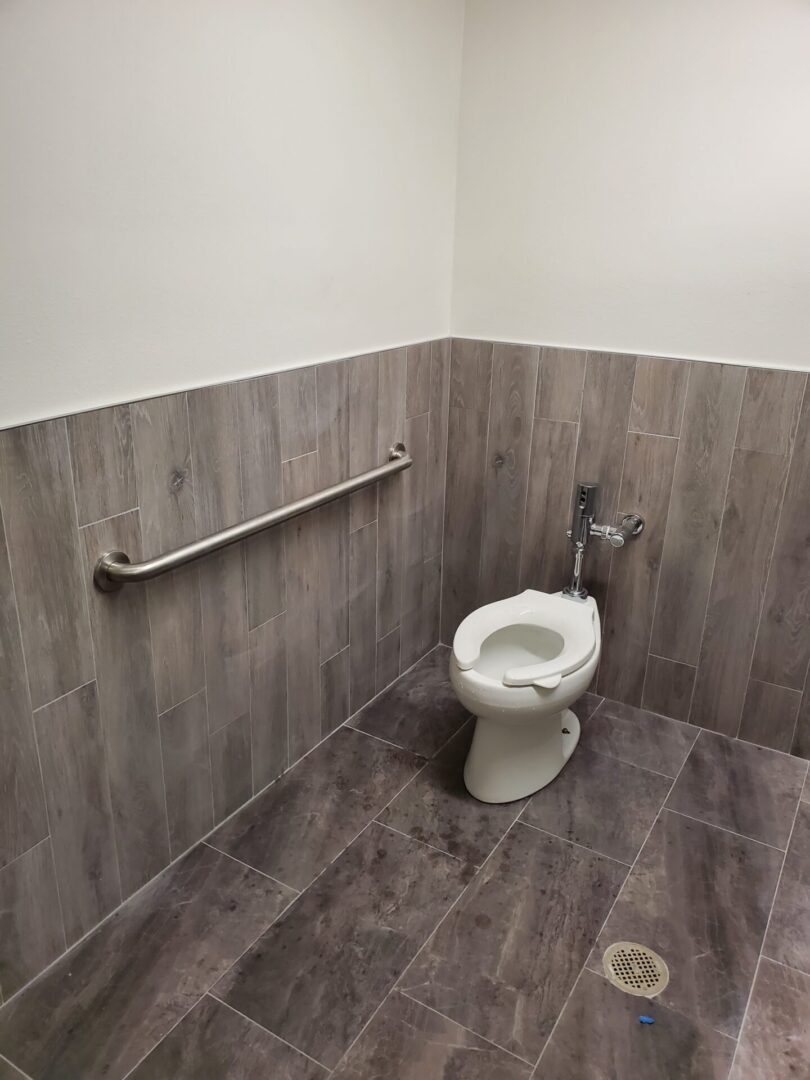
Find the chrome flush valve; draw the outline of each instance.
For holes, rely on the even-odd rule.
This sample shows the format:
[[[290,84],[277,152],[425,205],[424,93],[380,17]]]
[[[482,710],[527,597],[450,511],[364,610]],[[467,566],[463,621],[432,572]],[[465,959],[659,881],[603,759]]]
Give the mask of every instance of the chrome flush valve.
[[[599,488],[597,484],[579,482],[576,487],[571,527],[567,534],[572,543],[574,551],[574,568],[571,582],[563,591],[564,595],[584,601],[588,594],[582,585],[582,573],[584,556],[590,537],[606,540],[615,548],[622,548],[627,541],[640,534],[644,527],[644,519],[636,514],[625,515],[618,527],[609,525],[598,525],[594,523],[596,503]]]

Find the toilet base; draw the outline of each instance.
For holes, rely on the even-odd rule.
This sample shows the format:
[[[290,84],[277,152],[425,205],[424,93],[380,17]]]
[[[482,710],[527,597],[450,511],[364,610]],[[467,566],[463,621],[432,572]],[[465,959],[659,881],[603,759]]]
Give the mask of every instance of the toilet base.
[[[545,787],[559,774],[578,743],[580,735],[580,721],[569,708],[555,715],[544,717],[539,724],[535,722],[508,724],[477,718],[474,735],[464,768],[464,779],[467,790],[474,798],[486,803],[504,803],[523,798]]]

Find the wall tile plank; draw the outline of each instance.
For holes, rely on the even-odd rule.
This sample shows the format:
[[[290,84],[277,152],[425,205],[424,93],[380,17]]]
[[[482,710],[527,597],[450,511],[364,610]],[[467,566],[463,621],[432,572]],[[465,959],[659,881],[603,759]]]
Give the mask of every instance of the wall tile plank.
[[[90,683],[44,707],[34,714],[40,750],[51,832],[51,838],[68,947],[86,933],[122,901],[116,857],[109,779],[95,683]]]
[[[278,379],[282,461],[315,451],[317,447],[317,405],[316,371],[313,366],[280,373]]]
[[[98,671],[98,697],[107,756],[122,893],[124,899],[162,869],[169,862],[169,846],[149,623],[145,592],[136,586],[105,594],[89,584],[88,591],[93,641]],[[98,553],[107,550],[124,550],[135,560],[142,556],[138,512],[131,512],[81,529],[85,555],[85,572],[89,582]]]
[[[377,641],[376,686],[376,692],[379,693],[393,682],[400,675],[400,630],[398,627]]]
[[[450,368],[450,342],[448,338],[431,344],[431,375],[426,506],[425,515],[425,558],[441,555],[443,540],[443,526],[448,427],[448,411]]]
[[[349,713],[353,714],[375,695],[376,688],[376,576],[377,526],[375,521],[350,534],[350,674]]]
[[[430,405],[431,358],[431,345],[429,341],[407,347],[406,418],[426,413]]]
[[[341,725],[350,715],[349,693],[350,675],[350,649],[348,646],[321,665],[321,686],[322,732],[324,737]]]
[[[65,948],[58,894],[49,839],[45,839],[4,868],[0,869],[0,992],[7,999],[63,952]]]
[[[748,684],[739,730],[739,738],[767,747],[787,753],[791,751],[802,696],[799,692],[751,679]]]
[[[251,710],[251,734],[254,790],[259,791],[282,773],[288,765],[287,662],[286,627],[288,615],[284,613],[250,632]]]
[[[636,706],[641,705],[660,565],[676,456],[677,444],[674,439],[631,432],[627,437],[622,483],[619,495],[617,522],[622,514],[638,512],[646,521],[641,534],[619,551],[613,563],[608,591],[603,630],[603,648],[598,680],[598,694]]]
[[[287,602],[291,617],[286,626],[289,741],[289,759],[291,764],[321,739],[321,726],[318,571],[319,561],[318,526],[316,515],[303,515],[284,525],[287,566]],[[285,502],[300,498],[318,489],[318,454],[313,453],[284,462],[283,485]]]
[[[742,713],[774,536],[774,523],[777,519],[787,472],[787,462],[784,457],[747,450],[735,450],[733,459],[705,624],[690,718],[693,723],[733,736],[737,734]]]
[[[536,417],[550,420],[579,422],[586,366],[587,353],[581,350],[554,348],[541,348],[540,353],[538,382],[534,413]]]
[[[178,394],[137,403],[131,409],[135,466],[139,497],[144,556],[152,557],[194,540],[197,536],[186,394]],[[151,582],[146,586],[152,634],[155,674],[159,711],[165,711],[200,690],[205,682],[203,655],[199,578],[197,566],[189,566]]]
[[[210,747],[215,825],[219,823],[252,797],[250,715],[245,714],[210,735]]]
[[[282,504],[281,456],[278,376],[271,375],[238,383],[237,390],[243,509],[245,518],[254,517]],[[283,535],[278,527],[249,538],[245,543],[249,625],[251,629],[269,620],[285,609],[285,589]]]
[[[691,368],[662,564],[651,652],[682,663],[697,664],[700,645],[745,379],[745,369],[728,365],[693,363]]]
[[[488,414],[490,401],[494,344],[490,342],[452,338],[451,345],[450,408],[461,408],[473,410]]]
[[[127,404],[74,415],[67,418],[67,429],[69,437],[79,525],[83,525],[136,508],[138,501],[133,455],[130,408]]]
[[[403,474],[398,474],[379,486],[378,497],[378,539],[377,628],[380,635],[390,634],[398,627],[401,613],[402,571],[402,546],[404,479]],[[405,441],[406,350],[399,349],[380,353],[378,423],[378,460],[382,462],[387,459],[389,449],[398,442]]]
[[[810,394],[805,392],[776,539],[751,674],[756,679],[798,690],[803,688],[810,658],[810,634],[808,630],[808,596],[810,592],[810,512],[806,493],[810,490]]]
[[[35,709],[95,677],[84,589],[83,568],[78,538],[65,421],[56,420],[0,432],[0,501],[2,505],[9,559],[15,584],[23,645],[27,665],[32,705]]]
[[[201,691],[160,716],[160,730],[172,859],[176,858],[213,828],[212,784],[207,725],[206,691]]]
[[[594,482],[600,485],[597,512],[598,522],[613,523],[616,514],[633,388],[636,358],[628,355],[588,352],[574,482]],[[613,550],[608,544],[595,543],[589,549],[587,565],[587,587],[602,608],[605,600]]]
[[[536,418],[533,429],[525,522],[521,559],[520,587],[555,593],[566,584],[573,566],[570,542],[566,534],[569,527],[578,431],[577,425],[571,422]]]
[[[349,476],[355,476],[384,462],[378,459],[378,430],[379,364],[378,355],[374,353],[347,360],[349,397]],[[377,519],[377,484],[350,495],[350,530],[354,531]]]
[[[779,454],[788,454],[794,438],[807,378],[805,373],[751,368],[747,370],[745,387],[736,444],[739,448]]]
[[[0,867],[8,863],[48,835],[48,827],[21,642],[19,624],[2,519],[0,515]]]
[[[677,437],[680,433],[689,371],[689,362],[656,357],[640,356],[637,361],[629,429],[646,433]]]
[[[648,658],[641,708],[683,721],[688,720],[697,668],[651,655]]]
[[[423,633],[422,610],[424,599],[424,534],[425,502],[427,489],[428,417],[426,413],[407,419],[406,424],[406,444],[413,459],[413,465],[402,474],[404,485],[403,501],[404,509],[403,536],[403,576],[401,630],[401,663],[403,670],[413,664],[422,654],[421,649]]]
[[[515,593],[519,584],[521,544],[526,504],[532,423],[540,349],[522,346],[495,344],[493,358],[493,374],[484,494],[484,518],[482,536],[481,574],[479,584],[480,602],[485,603]]]
[[[319,624],[320,658],[322,663],[344,648],[349,640],[348,590],[349,586],[349,526],[350,504],[346,498],[318,510],[319,592],[320,599]],[[349,368],[347,360],[317,367],[318,455],[318,486],[324,489],[350,476],[349,427]]]

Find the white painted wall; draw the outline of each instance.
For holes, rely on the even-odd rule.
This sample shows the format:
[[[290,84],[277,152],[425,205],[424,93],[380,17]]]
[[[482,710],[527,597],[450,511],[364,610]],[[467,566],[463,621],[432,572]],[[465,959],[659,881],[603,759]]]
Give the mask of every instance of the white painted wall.
[[[0,426],[448,333],[463,0],[24,0],[3,0],[0,10]]]
[[[468,0],[466,13],[452,330],[459,335],[810,368],[810,4],[805,0]]]

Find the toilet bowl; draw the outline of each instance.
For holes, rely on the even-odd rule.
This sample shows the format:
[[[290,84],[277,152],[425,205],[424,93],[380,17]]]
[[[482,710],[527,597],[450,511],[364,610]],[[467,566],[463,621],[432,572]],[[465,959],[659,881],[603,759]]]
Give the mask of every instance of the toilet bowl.
[[[521,594],[481,607],[465,618],[456,631],[450,663],[451,682],[461,703],[476,717],[475,731],[464,769],[465,785],[472,796],[486,803],[502,803],[522,798],[549,784],[562,769],[579,740],[580,721],[568,707],[589,687],[597,667],[602,642],[598,610],[592,597],[582,600],[527,589]]]

